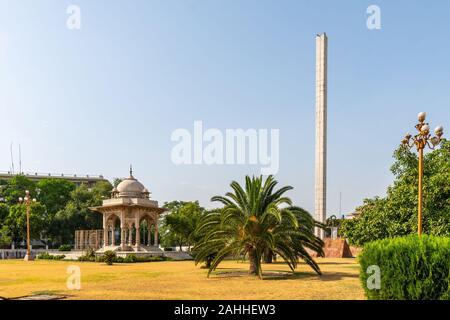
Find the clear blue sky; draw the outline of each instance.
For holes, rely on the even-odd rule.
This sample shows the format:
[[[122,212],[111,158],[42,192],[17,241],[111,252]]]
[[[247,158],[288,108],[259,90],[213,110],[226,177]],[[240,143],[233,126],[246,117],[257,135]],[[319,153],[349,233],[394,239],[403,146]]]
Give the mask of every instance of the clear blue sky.
[[[126,1],[74,0],[68,1],[0,0],[0,171],[10,168],[9,146],[11,142],[22,147],[22,163],[25,171],[103,174],[109,178],[127,176],[129,163],[133,163],[136,177],[142,181],[159,201],[199,199],[203,206],[211,207],[210,196],[225,193],[232,178],[241,181],[245,174],[259,173],[259,166],[175,166],[170,159],[172,131],[178,128],[192,129],[194,120],[202,120],[206,128],[280,128],[280,168],[277,178],[281,184],[295,186],[290,195],[297,204],[313,212],[314,188],[315,34],[326,31],[329,38],[328,214],[338,212],[340,190],[343,196],[343,213],[351,212],[365,198],[383,194],[393,179],[389,171],[393,151],[407,131],[413,131],[417,113],[423,110],[428,112],[432,127],[438,124],[450,128],[450,63],[449,20],[450,5],[449,1],[342,1],[194,0]],[[375,4],[381,7],[382,30],[367,30],[367,6]],[[66,28],[67,8],[72,3],[81,8],[81,30],[71,31]]]

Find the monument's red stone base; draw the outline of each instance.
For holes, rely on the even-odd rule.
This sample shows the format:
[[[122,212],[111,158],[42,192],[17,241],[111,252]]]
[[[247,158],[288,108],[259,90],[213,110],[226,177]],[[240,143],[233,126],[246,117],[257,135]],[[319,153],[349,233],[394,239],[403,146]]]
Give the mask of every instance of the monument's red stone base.
[[[324,251],[326,259],[327,258],[349,258],[353,257],[352,253],[345,239],[335,239],[327,238],[323,241],[325,242],[324,247]]]
[[[357,257],[362,251],[362,248],[360,247],[350,246],[350,250],[352,254],[353,257]]]
[[[346,239],[337,239],[325,238],[323,250],[326,258],[351,258],[356,256],[360,251],[355,248],[351,249],[345,240]],[[312,257],[317,257],[317,254],[311,250],[307,250]]]

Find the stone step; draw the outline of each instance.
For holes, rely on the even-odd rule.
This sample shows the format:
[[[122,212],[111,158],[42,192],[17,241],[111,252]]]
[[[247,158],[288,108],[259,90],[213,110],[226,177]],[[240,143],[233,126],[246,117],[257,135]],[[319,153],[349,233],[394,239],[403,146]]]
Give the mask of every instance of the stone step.
[[[138,251],[154,252],[162,252],[162,250],[157,246],[147,246],[141,245],[139,248],[141,249]]]

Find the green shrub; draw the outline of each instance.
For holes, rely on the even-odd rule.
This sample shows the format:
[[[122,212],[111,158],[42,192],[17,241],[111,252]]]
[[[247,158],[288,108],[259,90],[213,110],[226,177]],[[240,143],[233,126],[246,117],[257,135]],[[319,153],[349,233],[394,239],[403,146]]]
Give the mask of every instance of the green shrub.
[[[95,252],[92,248],[88,248],[85,252],[85,256],[91,258],[95,258]]]
[[[45,252],[40,254],[37,257],[37,259],[46,260],[61,260],[65,258],[65,255],[50,255],[49,253]]]
[[[71,251],[71,246],[69,245],[61,245],[58,249],[58,251]]]
[[[118,263],[133,263],[148,262],[167,261],[171,261],[172,259],[168,257],[158,256],[139,256],[135,254],[131,254],[125,257],[117,256],[115,252],[111,251],[107,251],[102,255],[97,257],[93,254],[86,253],[85,255],[79,257],[78,260],[79,261],[101,262],[109,264]]]
[[[118,258],[117,256],[114,262],[119,263],[124,263],[125,262],[125,258],[119,256]]]
[[[172,260],[171,258],[162,256],[138,256],[134,254],[131,254],[124,258],[122,257],[116,257],[114,261],[114,262],[119,263],[134,263],[147,262],[168,261]]]
[[[108,265],[112,265],[113,263],[116,259],[116,253],[114,251],[108,250],[104,252],[103,256],[104,262]]]
[[[96,261],[94,256],[94,258],[91,258],[84,255],[79,257],[78,256],[78,261],[83,262],[92,262]]]
[[[450,299],[450,238],[423,235],[419,238],[415,235],[411,236],[379,240],[366,244],[362,252],[359,256],[360,268],[360,278],[368,299],[428,300]],[[367,268],[372,265],[380,267],[381,279],[380,289],[368,289],[367,280],[373,273],[367,273]]]
[[[138,257],[134,254],[129,254],[131,255],[126,256],[123,262],[128,263],[134,263],[138,261]]]
[[[42,253],[37,256],[37,259],[49,259],[49,255],[50,256],[47,252],[43,252],[45,253]]]
[[[135,262],[150,262],[167,261],[171,261],[172,259],[168,257],[160,256],[145,256],[141,257],[138,257],[138,260]]]
[[[87,262],[94,262],[96,261],[96,257],[91,257],[87,255],[83,255],[83,256],[78,257],[78,261]]]
[[[88,248],[83,256],[78,257],[78,261],[89,261],[93,262],[96,261],[95,253],[93,249],[92,248]]]

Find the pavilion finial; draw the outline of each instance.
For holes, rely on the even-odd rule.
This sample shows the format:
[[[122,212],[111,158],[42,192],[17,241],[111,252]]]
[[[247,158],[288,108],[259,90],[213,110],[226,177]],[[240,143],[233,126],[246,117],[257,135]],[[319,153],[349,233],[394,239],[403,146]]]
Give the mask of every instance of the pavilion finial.
[[[130,164],[130,177],[133,177],[133,173],[132,164]]]

